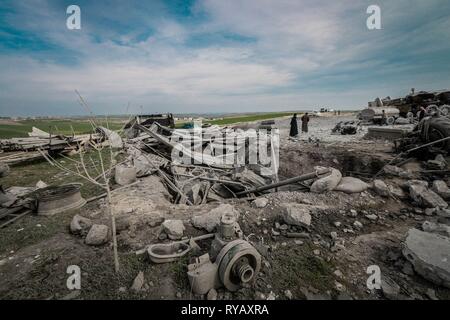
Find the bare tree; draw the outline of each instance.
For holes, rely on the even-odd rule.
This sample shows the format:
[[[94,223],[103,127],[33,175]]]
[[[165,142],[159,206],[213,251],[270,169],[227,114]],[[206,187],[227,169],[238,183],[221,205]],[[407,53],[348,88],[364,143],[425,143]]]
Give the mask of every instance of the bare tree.
[[[116,159],[116,154],[112,147],[111,143],[106,143],[96,144],[89,140],[85,142],[83,146],[78,141],[77,148],[79,157],[77,159],[60,154],[60,156],[73,164],[73,169],[66,166],[57,160],[52,155],[42,153],[47,161],[53,166],[64,172],[78,177],[101,188],[106,192],[107,202],[107,209],[111,219],[114,261],[115,271],[119,273],[119,261],[117,245],[116,224],[114,210],[112,204],[112,193],[110,181],[112,171],[117,164]],[[95,117],[87,104],[80,94],[76,91],[79,98],[79,103],[89,111],[90,115],[89,121],[94,131],[98,128]],[[92,157],[93,153],[98,155],[98,163]],[[110,131],[108,119],[106,117],[106,128]],[[109,165],[106,161],[107,156],[109,159]],[[75,133],[72,127],[72,133],[75,137]],[[92,147],[89,152],[88,147]],[[92,175],[95,171],[95,176]]]

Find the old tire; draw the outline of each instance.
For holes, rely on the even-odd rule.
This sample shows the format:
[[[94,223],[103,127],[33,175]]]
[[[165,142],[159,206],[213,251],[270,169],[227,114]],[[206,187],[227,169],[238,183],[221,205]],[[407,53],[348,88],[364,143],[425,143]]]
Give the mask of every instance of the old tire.
[[[429,122],[427,142],[431,142],[445,138],[450,136],[450,119],[446,117],[438,117],[429,119]],[[441,143],[434,145],[436,147],[446,149],[444,150],[450,151],[450,139]],[[422,136],[426,136],[424,131]]]
[[[388,117],[386,120],[386,124],[389,125],[394,125],[395,123],[395,118],[393,117]]]

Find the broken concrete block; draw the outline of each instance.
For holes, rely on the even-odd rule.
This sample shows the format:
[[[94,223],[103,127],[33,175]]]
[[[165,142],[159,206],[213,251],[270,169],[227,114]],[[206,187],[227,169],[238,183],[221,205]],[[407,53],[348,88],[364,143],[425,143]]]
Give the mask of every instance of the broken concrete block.
[[[73,218],[70,224],[70,230],[72,234],[82,234],[86,232],[92,225],[92,221],[89,219],[81,216],[77,214]]]
[[[310,187],[310,191],[316,193],[323,193],[327,191],[331,191],[337,187],[340,182],[342,178],[342,175],[340,171],[336,169],[332,168],[330,168],[332,172],[328,175],[315,181]],[[326,169],[327,168],[321,167],[315,167],[316,170],[322,169]]]
[[[428,221],[425,221],[422,225],[422,227],[423,231],[428,232],[439,234],[444,235],[442,236],[450,237],[450,226],[445,225]]]
[[[262,198],[257,198],[257,199],[253,201],[253,205],[257,208],[262,208],[266,207],[268,203],[268,199],[264,197],[260,197]]]
[[[435,207],[443,208],[447,208],[448,204],[437,194],[433,191],[429,189],[421,183],[414,184],[413,183],[409,185],[410,196],[414,202],[423,207],[432,208],[437,208]]]
[[[115,182],[120,185],[124,186],[132,183],[136,181],[136,169],[133,167],[127,167],[123,165],[117,165],[115,169]]]
[[[351,177],[343,177],[339,183],[334,189],[334,191],[339,191],[344,192],[349,194],[354,193],[359,193],[367,190],[369,186],[368,184],[361,180],[357,178]]]
[[[221,218],[223,214],[230,214],[234,216],[237,220],[239,217],[239,213],[232,205],[228,204],[222,204],[208,213],[202,215],[194,216],[191,220],[193,226],[197,228],[204,229],[211,233],[215,228],[220,225]]]
[[[383,171],[386,175],[395,176],[406,178],[408,178],[411,176],[411,172],[409,172],[399,167],[391,165],[386,165],[383,167]]]
[[[388,187],[384,181],[377,179],[376,178],[373,182],[373,187],[376,193],[381,196],[384,197],[388,197],[390,196],[390,192]]]
[[[132,286],[131,285],[131,290],[136,291],[136,292],[141,291],[143,286],[144,286],[145,281],[144,274],[142,271],[140,271],[134,280]]]
[[[165,220],[162,225],[165,232],[171,240],[178,240],[182,238],[185,228],[182,220]]]
[[[403,254],[408,261],[413,265],[415,271],[423,277],[432,282],[438,285],[442,285],[450,289],[450,238],[436,234],[422,231],[413,228],[408,231],[407,237],[403,245]]]
[[[440,180],[435,180],[434,182],[433,180],[432,190],[444,199],[449,201],[450,197],[450,190],[446,183],[444,181]]]
[[[390,185],[389,183],[388,188],[390,193],[395,197],[399,199],[407,199],[408,197],[408,195],[399,187],[394,185]]]
[[[106,225],[102,225],[94,224],[90,229],[86,237],[85,242],[88,245],[100,245],[104,244],[109,241],[108,240],[109,233],[109,229]]]
[[[309,207],[301,204],[293,203],[288,203],[283,206],[282,217],[285,223],[290,225],[301,226],[311,226],[311,216]]]

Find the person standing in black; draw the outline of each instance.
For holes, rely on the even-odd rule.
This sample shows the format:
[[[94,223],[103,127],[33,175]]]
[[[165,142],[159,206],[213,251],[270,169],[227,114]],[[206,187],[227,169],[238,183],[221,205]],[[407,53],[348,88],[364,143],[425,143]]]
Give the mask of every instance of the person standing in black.
[[[420,106],[419,115],[419,121],[423,119],[426,115],[426,109],[422,106]]]
[[[309,119],[310,121],[309,115],[310,114],[306,113],[302,116],[301,120],[302,122],[302,132],[307,133],[308,131],[308,125]]]
[[[292,118],[291,117],[290,128],[290,137],[296,137],[298,134],[297,114],[294,114]]]

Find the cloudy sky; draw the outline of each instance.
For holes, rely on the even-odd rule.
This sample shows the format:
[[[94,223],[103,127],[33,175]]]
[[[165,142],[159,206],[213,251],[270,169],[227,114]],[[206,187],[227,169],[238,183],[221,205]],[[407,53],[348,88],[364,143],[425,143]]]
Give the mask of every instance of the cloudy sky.
[[[376,97],[406,95],[412,86],[419,90],[450,88],[450,0],[401,0],[389,1],[343,0],[335,1],[313,0],[233,0],[59,1],[36,0],[28,1],[0,0],[0,115],[71,115],[85,113],[78,104],[74,90],[79,90],[97,114],[124,114],[129,103],[129,112],[243,112],[312,109],[324,106],[347,109],[361,108]],[[66,26],[66,7],[76,3],[81,9],[81,30],[68,30]],[[381,7],[382,30],[367,30],[367,6],[377,4]]]

